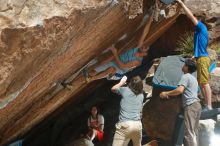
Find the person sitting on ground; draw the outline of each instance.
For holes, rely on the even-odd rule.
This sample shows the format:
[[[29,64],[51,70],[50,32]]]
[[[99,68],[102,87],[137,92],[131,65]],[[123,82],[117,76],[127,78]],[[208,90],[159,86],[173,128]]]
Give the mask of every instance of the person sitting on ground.
[[[212,104],[211,100],[212,92],[208,80],[209,82],[209,69],[211,61],[208,55],[207,49],[209,40],[208,31],[206,27],[202,22],[197,20],[197,19],[193,14],[186,6],[181,0],[176,0],[184,10],[185,11],[187,16],[193,23],[195,27],[194,42],[194,57],[192,58],[195,58],[197,62],[197,77],[200,87],[202,94],[205,99],[205,103],[207,104],[207,109],[212,109]]]
[[[92,106],[90,110],[90,114],[91,114],[88,119],[88,124],[89,132],[88,136],[89,134],[91,138],[91,140],[94,140],[94,138],[97,138],[100,142],[103,141],[104,137],[104,119],[103,115],[100,114],[97,106]]]
[[[96,66],[89,70],[88,69],[87,81],[91,81],[107,77],[110,75],[115,75],[116,78],[117,76],[116,80],[121,79],[122,76],[129,71],[138,66],[141,65],[143,58],[143,57],[147,55],[148,48],[133,48],[127,51],[121,55],[119,56],[116,48],[112,47],[111,50],[114,56],[114,61],[111,61],[107,63],[105,62],[102,63],[104,64],[99,64],[99,66]]]
[[[132,140],[133,144],[133,146],[141,146],[142,134],[142,127],[141,118],[142,104],[144,99],[143,90],[143,83],[140,77],[139,76],[135,76],[129,81],[128,86],[129,87],[121,87],[124,86],[127,80],[127,76],[124,76],[120,81],[120,82],[115,85],[111,88],[112,92],[120,94],[122,98],[120,102],[120,108],[119,121],[116,125],[116,131],[114,137],[112,146],[127,146],[130,140]]]
[[[186,60],[184,65],[182,68],[184,75],[182,75],[181,79],[178,84],[177,88],[171,91],[163,92],[160,93],[160,97],[163,99],[168,99],[172,96],[176,96],[182,94],[182,100],[184,111],[184,128],[185,126],[184,132],[185,130],[184,137],[184,146],[198,146],[197,140],[199,124],[199,121],[201,113],[201,107],[200,100],[198,97],[198,83],[196,79],[192,74],[192,73],[196,71],[196,64],[193,60],[189,59],[187,60]]]

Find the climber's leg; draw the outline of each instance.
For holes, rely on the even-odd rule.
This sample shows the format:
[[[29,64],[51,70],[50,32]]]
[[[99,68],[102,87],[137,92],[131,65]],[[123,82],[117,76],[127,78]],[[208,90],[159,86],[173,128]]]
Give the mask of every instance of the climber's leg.
[[[90,76],[89,79],[89,81],[93,81],[96,80],[108,77],[109,75],[114,74],[116,73],[116,69],[113,67],[111,67],[107,69],[106,70],[99,73],[94,76]]]

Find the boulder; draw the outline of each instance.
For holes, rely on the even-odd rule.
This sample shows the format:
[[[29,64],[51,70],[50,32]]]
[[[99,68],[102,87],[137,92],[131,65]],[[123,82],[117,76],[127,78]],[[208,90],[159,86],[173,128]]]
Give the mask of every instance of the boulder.
[[[65,81],[72,75],[82,68],[90,61],[94,58],[99,56],[106,48],[115,43],[124,35],[128,36],[127,40],[120,46],[123,48],[135,47],[145,24],[149,8],[153,3],[149,0],[140,1],[132,0],[127,1],[119,0],[26,0],[0,0],[0,64],[0,145],[5,144],[18,137],[24,136],[25,134],[59,108],[63,106],[71,100],[77,99],[77,94],[87,88],[93,90],[98,86],[95,84],[87,84],[84,78],[81,74],[70,83],[74,85],[72,90],[67,89],[61,84]],[[166,103],[171,103],[171,109],[167,110],[169,104],[162,104],[157,94],[153,99],[151,106],[158,104],[157,109],[148,114],[152,116],[165,112],[163,118],[154,117],[159,122],[155,125],[149,116],[146,117],[145,123],[149,123],[146,127],[152,135],[169,139],[171,138],[174,123],[168,120],[174,121],[175,116],[179,109],[179,100],[175,99]],[[154,23],[145,41],[144,45],[151,45],[167,31],[176,21],[179,15],[174,6],[168,14],[170,18]],[[206,21],[211,27],[210,32],[212,41],[218,38],[219,33],[217,33],[219,16],[219,11],[214,7],[213,11],[208,11],[210,14]],[[172,124],[160,129],[156,128],[157,124],[162,124],[162,120]],[[203,6],[208,6],[219,5],[218,1],[210,1]],[[167,36],[163,36],[163,44],[171,44],[167,40]],[[156,47],[168,54],[172,52],[163,48]],[[176,39],[172,31],[170,38]],[[189,3],[186,5],[197,5],[194,3]],[[170,45],[171,50],[176,48]],[[149,111],[154,110],[148,106]],[[180,29],[183,23],[179,23]],[[129,2],[126,6],[124,2]],[[156,55],[162,55],[157,52]],[[149,126],[153,126],[152,130]],[[129,19],[128,16],[133,19]],[[149,57],[155,57],[150,55]]]
[[[101,0],[75,0],[73,1],[65,0],[60,1],[56,0],[43,1],[29,0],[12,0],[8,1],[0,1],[0,24],[0,32],[1,37],[0,42],[0,121],[0,145],[6,144],[17,137],[22,136],[47,117],[70,100],[77,100],[77,93],[91,86],[93,91],[98,85],[87,84],[81,72],[77,73],[81,69],[90,61],[94,58],[99,56],[106,49],[113,44],[118,42],[122,36],[127,36],[126,41],[121,44],[119,48],[130,48],[136,46],[145,24],[148,17],[148,6],[144,7],[144,14],[140,14],[140,10],[142,6],[138,1],[131,1],[132,7],[132,14],[137,10],[139,15],[131,20],[126,13],[128,12],[123,9],[124,5],[123,1]],[[154,23],[150,32],[146,39],[146,44],[149,45],[156,41],[175,21],[179,14],[176,14],[174,17],[158,23]],[[69,81],[73,86],[72,90],[67,89],[62,83],[77,72],[76,78]],[[145,4],[149,0],[144,0]]]
[[[153,138],[160,138],[171,143],[172,142],[173,134],[175,127],[177,116],[181,109],[181,101],[182,101],[180,97],[173,97],[172,99],[168,100],[164,100],[160,99],[159,94],[165,90],[157,88],[153,88],[153,91],[151,99],[144,107],[143,110],[143,118],[142,123],[143,121],[144,128],[148,136],[152,137]]]
[[[218,66],[210,75],[210,81],[209,81],[211,89],[212,89],[212,102],[220,102],[220,69]]]
[[[7,3],[1,0],[0,29],[1,34],[0,45],[0,118],[0,145],[5,144],[19,135],[23,135],[35,125],[45,118],[64,103],[67,98],[70,99],[76,93],[87,85],[84,78],[81,76],[74,85],[76,85],[72,92],[64,88],[60,83],[64,81],[71,75],[81,68],[107,48],[125,34],[130,34],[134,35],[136,28],[142,28],[141,24],[142,20],[144,25],[143,14],[130,21],[122,8],[122,3],[113,6],[110,0],[96,0],[82,1],[78,0],[70,1],[61,1],[51,0],[47,1],[25,0],[16,1],[12,0]],[[8,6],[13,8],[5,10]],[[55,98],[58,93],[60,97]]]
[[[215,41],[220,39],[220,8],[219,10],[220,4],[220,0],[209,0],[211,1],[203,0],[185,0],[185,4],[190,8],[195,15],[200,16],[204,18],[205,22],[208,26],[209,30],[209,33],[210,41]]]
[[[211,119],[206,119],[208,120],[200,120],[199,123],[200,124],[199,127],[199,133],[198,137],[199,141],[199,146],[209,146],[210,142],[210,138],[214,135],[214,132],[216,121],[215,121]]]

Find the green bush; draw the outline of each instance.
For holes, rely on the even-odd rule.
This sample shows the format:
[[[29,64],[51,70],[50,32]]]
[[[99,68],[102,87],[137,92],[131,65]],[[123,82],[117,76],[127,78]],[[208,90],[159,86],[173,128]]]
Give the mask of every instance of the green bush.
[[[218,55],[219,57],[220,55],[220,46],[216,51],[216,52]]]
[[[193,42],[194,38],[194,34],[192,32],[188,32],[186,33],[181,37],[180,38],[180,39],[177,43],[177,48],[180,53],[181,54],[185,56],[193,56],[194,40]]]
[[[184,56],[193,56],[194,52],[194,36],[193,32],[187,32],[181,37],[180,37],[179,41],[177,43],[177,49],[180,54]],[[216,43],[211,44],[208,46],[208,50],[209,49],[215,50],[218,56],[220,56],[220,42],[218,42]]]

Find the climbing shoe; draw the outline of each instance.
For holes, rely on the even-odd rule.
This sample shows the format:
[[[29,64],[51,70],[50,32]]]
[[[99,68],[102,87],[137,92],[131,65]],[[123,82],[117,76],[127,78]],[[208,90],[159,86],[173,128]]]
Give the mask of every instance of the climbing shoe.
[[[123,75],[116,73],[117,74],[112,74],[108,75],[107,80],[120,80],[123,76]]]
[[[63,82],[61,84],[63,87],[69,89],[67,90],[72,90],[73,88],[72,84],[71,83],[67,83]]]
[[[91,79],[88,74],[87,68],[84,68],[82,72],[84,77],[85,77],[86,82],[88,83],[92,80]]]

